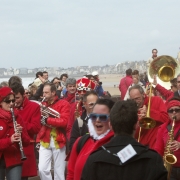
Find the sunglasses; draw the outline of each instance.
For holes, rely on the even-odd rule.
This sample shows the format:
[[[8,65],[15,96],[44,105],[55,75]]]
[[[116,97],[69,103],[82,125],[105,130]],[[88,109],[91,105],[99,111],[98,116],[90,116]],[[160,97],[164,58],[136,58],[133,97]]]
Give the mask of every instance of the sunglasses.
[[[180,109],[170,109],[169,108],[168,113],[174,113],[172,112],[179,113],[180,113]]]
[[[105,122],[108,120],[109,116],[110,115],[104,114],[97,114],[91,113],[89,117],[92,121],[96,121],[97,119],[97,117],[100,121]]]
[[[12,100],[8,100],[4,101],[5,103],[10,104],[11,102],[14,103],[15,101],[15,99],[10,99]]]

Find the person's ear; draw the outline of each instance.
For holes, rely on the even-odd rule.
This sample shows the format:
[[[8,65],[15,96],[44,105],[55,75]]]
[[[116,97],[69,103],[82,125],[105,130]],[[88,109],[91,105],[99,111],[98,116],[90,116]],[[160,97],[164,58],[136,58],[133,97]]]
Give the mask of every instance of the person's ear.
[[[110,120],[108,123],[110,130],[113,130]]]

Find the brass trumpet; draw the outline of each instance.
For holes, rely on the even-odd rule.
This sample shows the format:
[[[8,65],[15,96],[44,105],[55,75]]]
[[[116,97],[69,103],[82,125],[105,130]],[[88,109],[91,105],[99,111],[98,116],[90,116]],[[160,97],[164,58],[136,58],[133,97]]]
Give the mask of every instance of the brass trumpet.
[[[148,107],[146,117],[144,117],[139,120],[139,124],[140,128],[138,138],[138,142],[140,142],[141,131],[142,127],[144,129],[150,129],[155,127],[156,125],[156,121],[150,117],[150,106],[151,102],[152,90],[152,84],[150,84],[150,91],[149,96]]]
[[[152,89],[152,84],[150,84],[150,92],[149,96],[148,107],[146,117],[144,117],[139,121],[139,125],[141,128],[148,129],[154,128],[156,125],[156,121],[151,118],[150,115],[150,107],[151,103]]]

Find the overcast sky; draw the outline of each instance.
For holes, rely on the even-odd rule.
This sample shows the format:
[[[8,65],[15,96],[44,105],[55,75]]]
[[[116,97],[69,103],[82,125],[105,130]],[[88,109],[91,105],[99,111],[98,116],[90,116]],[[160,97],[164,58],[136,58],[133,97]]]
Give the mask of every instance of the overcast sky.
[[[111,65],[125,61],[142,60],[147,60],[151,55],[151,50],[156,47],[159,51],[158,55],[168,55],[176,57],[180,46],[180,0],[0,0],[0,67],[26,67],[30,68],[47,66],[50,67],[68,67],[88,65],[90,66],[107,64]]]

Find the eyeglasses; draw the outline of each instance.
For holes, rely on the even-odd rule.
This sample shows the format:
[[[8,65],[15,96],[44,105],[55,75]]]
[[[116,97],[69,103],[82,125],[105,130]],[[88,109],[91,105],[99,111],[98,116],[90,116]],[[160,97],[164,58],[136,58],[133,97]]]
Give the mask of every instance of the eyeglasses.
[[[4,101],[5,103],[10,104],[11,102],[14,103],[15,101],[15,99],[10,99],[12,100],[8,100]]]
[[[25,92],[25,94],[30,94],[30,92]]]
[[[108,120],[109,116],[110,115],[104,114],[97,114],[91,113],[89,117],[92,121],[96,121],[98,117],[100,121],[104,122]]]
[[[92,103],[88,103],[89,108],[90,107],[92,107],[96,104],[94,103],[90,102]]]
[[[179,113],[180,113],[180,109],[170,109],[169,108],[168,113],[174,113],[172,112]]]

